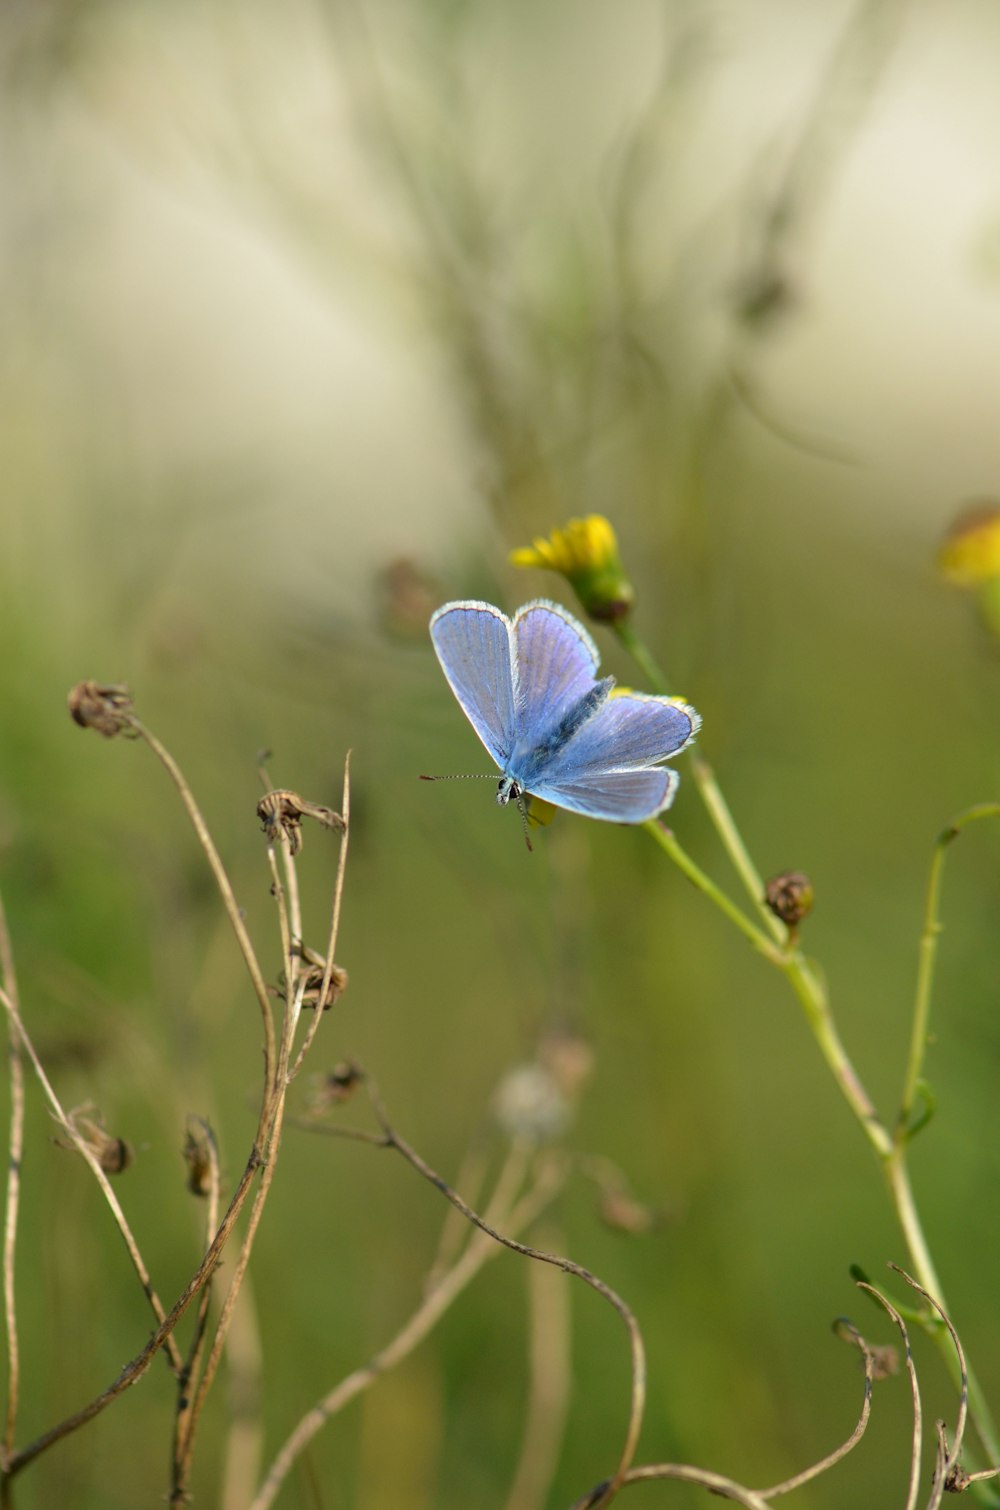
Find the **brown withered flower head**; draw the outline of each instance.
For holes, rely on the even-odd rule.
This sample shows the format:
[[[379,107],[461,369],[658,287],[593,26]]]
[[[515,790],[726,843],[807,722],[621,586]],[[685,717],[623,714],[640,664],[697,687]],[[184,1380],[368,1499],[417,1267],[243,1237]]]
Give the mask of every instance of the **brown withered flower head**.
[[[130,716],[132,708],[132,697],[128,687],[122,684],[103,684],[88,679],[76,685],[68,695],[68,705],[71,717],[80,727],[93,729],[108,739],[120,733],[132,733]]]
[[[276,789],[267,793],[257,805],[256,812],[269,843],[276,843],[283,832],[287,838],[291,855],[297,855],[302,847],[301,824],[305,816],[336,832],[344,833],[345,824],[342,816],[330,808],[309,802],[293,791],[285,789]]]
[[[67,1120],[79,1139],[85,1144],[100,1166],[104,1173],[110,1176],[122,1173],[132,1164],[134,1156],[133,1149],[124,1139],[108,1133],[104,1126],[102,1116],[93,1103],[89,1102],[67,1113]],[[53,1140],[58,1147],[79,1153],[79,1147],[73,1142],[58,1137]]]
[[[182,1153],[188,1167],[187,1190],[198,1197],[207,1197],[211,1192],[216,1161],[213,1139],[208,1125],[197,1118],[190,1118]]]

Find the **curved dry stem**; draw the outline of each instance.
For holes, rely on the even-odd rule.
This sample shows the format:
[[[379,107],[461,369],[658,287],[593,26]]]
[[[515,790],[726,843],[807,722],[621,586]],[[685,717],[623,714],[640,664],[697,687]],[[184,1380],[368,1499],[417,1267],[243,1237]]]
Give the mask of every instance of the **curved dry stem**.
[[[913,1510],[916,1504],[919,1484],[920,1460],[922,1445],[922,1403],[907,1327],[901,1315],[885,1296],[867,1281],[856,1280],[857,1287],[872,1296],[891,1318],[900,1334],[904,1347],[906,1366],[910,1380],[913,1405],[913,1427],[909,1489],[904,1510]]]
[[[968,1408],[968,1374],[964,1350],[956,1330],[943,1306],[920,1284],[895,1263],[889,1263],[888,1267],[896,1273],[929,1304],[940,1317],[948,1331],[955,1349],[960,1378],[959,1408],[954,1431],[952,1448],[948,1450],[946,1434],[940,1422],[938,1434],[938,1459],[936,1468],[934,1490],[927,1510],[932,1510],[939,1504],[949,1484],[949,1477],[958,1466],[966,1427]]]
[[[50,1106],[51,1112],[73,1147],[83,1158],[91,1170],[107,1203],[125,1244],[128,1254],[157,1322],[162,1326],[167,1317],[122,1207],[97,1156],[85,1138],[81,1136],[72,1117],[65,1112],[27,1033],[16,1004],[5,990],[0,989],[0,1002],[6,1010],[11,1029],[25,1050]],[[166,1333],[164,1340],[171,1368],[178,1375],[183,1371],[183,1360],[174,1338]]]
[[[414,1350],[481,1268],[501,1251],[487,1230],[493,1221],[503,1221],[516,1232],[533,1222],[562,1186],[565,1175],[550,1164],[544,1167],[531,1190],[513,1207],[510,1202],[523,1180],[528,1160],[526,1148],[514,1146],[501,1172],[486,1214],[492,1221],[475,1234],[450,1270],[446,1271],[397,1335],[362,1367],[349,1374],[302,1418],[276,1456],[249,1510],[269,1510],[293,1464],[323,1426],[350,1402]],[[398,1148],[397,1144],[371,1133],[357,1136],[359,1140],[384,1148]],[[336,1135],[339,1130],[320,1127],[315,1130]]]
[[[5,1199],[3,1253],[3,1279],[4,1313],[7,1342],[7,1400],[3,1447],[3,1465],[7,1464],[13,1452],[19,1399],[19,1345],[16,1304],[15,1267],[22,1166],[25,1106],[23,1063],[21,1053],[21,1040],[13,1019],[8,1016],[8,1059],[10,1098],[8,1173]],[[19,1014],[19,997],[13,950],[3,902],[0,896],[0,973],[3,989]]]
[[[864,1364],[865,1378],[863,1401],[858,1421],[848,1439],[828,1455],[800,1473],[773,1486],[757,1491],[761,1498],[767,1500],[775,1498],[794,1490],[827,1471],[852,1451],[864,1434],[870,1419],[875,1360],[873,1351],[862,1335],[852,1323],[843,1318],[835,1328],[836,1334],[844,1337],[862,1352]]]
[[[495,1241],[528,1258],[551,1265],[581,1280],[605,1300],[619,1314],[628,1334],[631,1359],[631,1384],[629,1419],[619,1462],[601,1497],[594,1501],[594,1510],[612,1502],[623,1482],[634,1455],[644,1413],[646,1377],[644,1344],[636,1318],[624,1300],[608,1285],[587,1269],[571,1260],[516,1241],[502,1234],[475,1212],[392,1128],[374,1083],[365,1078],[371,1104],[389,1146],[394,1148],[471,1222]]]
[[[683,1464],[659,1464],[630,1469],[623,1479],[622,1487],[653,1480],[678,1480],[701,1486],[717,1497],[735,1502],[749,1510],[769,1510],[766,1500],[758,1493],[720,1474]],[[609,1485],[601,1484],[574,1504],[570,1510],[594,1510],[607,1503],[606,1495]]]
[[[55,1425],[13,1456],[7,1468],[7,1480],[20,1472],[45,1451],[93,1419],[145,1374],[157,1352],[167,1343],[180,1319],[211,1276],[223,1253],[261,1161],[256,1145],[221,1224],[204,1258],[171,1310],[143,1349],[121,1371],[113,1383],[78,1411]]]
[[[225,909],[248,971],[261,1012],[264,1037],[265,1082],[270,1087],[275,1070],[276,1040],[270,1001],[262,972],[228,876],[196,800],[181,770],[168,750],[134,714],[128,713],[127,726],[143,740],[163,765],[179,793],[213,874]]]

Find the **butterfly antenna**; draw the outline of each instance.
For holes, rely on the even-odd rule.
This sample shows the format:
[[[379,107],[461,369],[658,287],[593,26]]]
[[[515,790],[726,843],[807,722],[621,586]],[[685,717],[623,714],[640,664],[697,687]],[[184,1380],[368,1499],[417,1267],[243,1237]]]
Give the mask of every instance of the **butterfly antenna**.
[[[530,839],[528,819],[526,810],[520,792],[518,792],[516,799],[516,804],[521,817],[526,845],[529,852],[533,852],[533,846]]]
[[[418,779],[431,782],[456,779],[488,779],[496,782],[497,778],[494,773],[483,772],[481,773],[455,773],[440,775],[421,774]]]

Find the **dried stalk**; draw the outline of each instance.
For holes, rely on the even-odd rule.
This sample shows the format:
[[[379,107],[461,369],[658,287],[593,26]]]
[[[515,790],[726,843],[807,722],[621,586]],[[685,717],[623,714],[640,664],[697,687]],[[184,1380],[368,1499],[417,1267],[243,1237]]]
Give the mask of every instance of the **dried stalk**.
[[[544,1167],[534,1186],[516,1206],[510,1207],[514,1192],[523,1180],[528,1154],[522,1146],[514,1146],[500,1174],[487,1214],[492,1221],[476,1218],[477,1231],[451,1269],[444,1273],[398,1334],[365,1365],[351,1373],[303,1417],[276,1456],[249,1510],[268,1510],[297,1458],[328,1420],[404,1358],[419,1344],[484,1264],[499,1253],[491,1231],[491,1222],[503,1220],[514,1231],[523,1230],[549,1203],[562,1185],[563,1173],[550,1164]],[[342,1134],[381,1147],[394,1147],[403,1152],[397,1143],[373,1133],[344,1129]],[[321,1126],[318,1131],[341,1136],[342,1130]],[[449,1193],[441,1178],[435,1175],[431,1183]]]
[[[9,1151],[4,1221],[3,1268],[4,1313],[8,1355],[6,1416],[3,1443],[3,1467],[7,1466],[13,1453],[19,1400],[20,1363],[16,1305],[15,1266],[22,1166],[25,1106],[23,1063],[21,1053],[21,1041],[12,1018],[8,1017],[8,1055],[10,1094]],[[3,902],[0,897],[0,971],[4,991],[19,1013],[19,994],[12,946]]]

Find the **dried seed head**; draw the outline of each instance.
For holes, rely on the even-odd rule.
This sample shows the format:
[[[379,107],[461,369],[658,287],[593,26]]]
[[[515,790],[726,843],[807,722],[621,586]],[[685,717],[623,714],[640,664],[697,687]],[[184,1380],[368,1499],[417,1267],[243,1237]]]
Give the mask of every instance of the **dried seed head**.
[[[129,689],[124,684],[101,684],[91,679],[77,684],[68,695],[68,706],[72,718],[81,727],[94,729],[108,739],[122,732],[132,732],[129,715],[132,708],[132,698]]]
[[[122,1138],[113,1136],[105,1130],[101,1114],[94,1108],[92,1103],[88,1103],[67,1113],[67,1119],[78,1136],[87,1146],[106,1175],[114,1175],[124,1172],[133,1162],[134,1154],[130,1145]],[[71,1151],[79,1151],[75,1143],[59,1138],[54,1138],[56,1146]]]
[[[346,990],[349,983],[349,978],[347,970],[335,964],[331,969],[325,997],[321,1003],[320,999],[326,968],[322,965],[311,966],[306,976],[301,1000],[303,1008],[317,1008],[321,1005],[323,1011],[329,1010]]]
[[[354,1094],[364,1079],[363,1073],[359,1067],[349,1060],[339,1062],[329,1073],[313,1081],[309,1100],[310,1110],[319,1113],[349,1100]]]
[[[258,803],[256,811],[269,843],[276,843],[282,833],[286,836],[291,854],[297,855],[302,848],[301,825],[302,817],[308,817],[337,832],[344,832],[345,826],[342,816],[327,807],[309,802],[293,791],[285,789],[276,789],[266,794]]]
[[[814,901],[814,891],[812,883],[804,873],[790,870],[768,880],[765,891],[765,900],[771,911],[790,928],[796,928],[811,912]]]
[[[213,1177],[213,1153],[208,1133],[199,1123],[188,1127],[182,1153],[188,1167],[187,1190],[198,1197],[207,1197],[211,1192]]]

